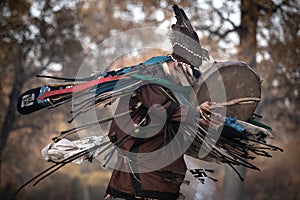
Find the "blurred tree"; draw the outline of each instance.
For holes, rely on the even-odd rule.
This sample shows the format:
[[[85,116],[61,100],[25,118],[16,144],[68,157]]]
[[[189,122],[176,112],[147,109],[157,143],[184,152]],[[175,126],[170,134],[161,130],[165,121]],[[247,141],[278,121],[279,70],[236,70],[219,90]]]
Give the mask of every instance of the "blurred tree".
[[[19,96],[24,89],[25,83],[29,82],[31,78],[38,74],[46,72],[57,71],[57,67],[71,63],[76,56],[77,62],[81,51],[81,44],[75,34],[75,26],[78,21],[76,13],[73,9],[60,3],[60,1],[52,1],[48,0],[35,2],[24,0],[19,0],[15,1],[1,1],[0,27],[1,71],[1,82],[0,89],[3,96],[8,98],[1,98],[1,104],[6,106],[1,107],[1,122],[0,126],[1,130],[0,149],[0,164],[3,164],[2,160],[7,141],[11,132],[20,128],[29,128],[32,132],[36,132],[42,128],[41,118],[34,120],[22,120],[16,111],[16,102]],[[11,183],[2,181],[3,170],[1,168],[1,187],[4,184],[8,185]]]
[[[263,85],[263,101],[259,109],[259,113],[264,109],[273,114],[266,117],[273,118],[277,123],[279,118],[286,122],[279,124],[286,124],[297,129],[299,122],[299,93],[297,88],[299,88],[299,59],[295,59],[299,53],[299,28],[300,6],[299,2],[294,0],[280,1],[274,1],[270,0],[266,1],[253,0],[249,1],[243,0],[232,0],[228,1],[207,1],[204,5],[200,4],[198,9],[195,8],[198,13],[205,13],[205,16],[201,15],[200,19],[194,19],[199,22],[196,27],[206,33],[212,41],[218,41],[219,46],[225,50],[220,53],[230,52],[232,58],[236,54],[237,59],[243,60],[262,73]],[[243,195],[243,187],[239,180],[232,170],[228,169],[224,178],[222,199],[242,199]],[[245,170],[240,168],[240,173],[245,174]],[[219,58],[223,59],[225,55],[219,54]],[[285,129],[281,127],[279,130],[287,130]],[[259,66],[256,65],[259,61]],[[273,90],[273,93],[268,92]]]

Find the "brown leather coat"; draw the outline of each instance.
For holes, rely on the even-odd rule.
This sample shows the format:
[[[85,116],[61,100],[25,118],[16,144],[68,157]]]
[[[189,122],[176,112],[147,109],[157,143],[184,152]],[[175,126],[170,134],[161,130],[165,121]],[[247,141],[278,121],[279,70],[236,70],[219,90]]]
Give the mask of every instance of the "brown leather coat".
[[[131,97],[128,106],[128,101],[121,99],[118,106],[116,113],[121,113],[140,103],[143,104],[131,113],[131,117],[125,117],[119,118],[117,122],[113,121],[110,128],[109,135],[110,139],[124,151],[118,151],[119,155],[116,167],[113,172],[107,189],[107,193],[114,197],[118,197],[128,199],[144,198],[159,199],[178,199],[180,187],[184,179],[186,171],[186,166],[183,157],[183,153],[176,157],[171,158],[172,156],[170,152],[152,156],[147,160],[140,161],[138,157],[143,158],[143,153],[151,153],[163,148],[173,139],[176,134],[183,134],[177,132],[179,124],[183,122],[185,123],[194,118],[195,110],[186,105],[180,106],[172,101],[169,95],[173,93],[166,94],[158,85],[152,84],[147,84],[138,89]],[[148,129],[139,132],[136,127],[139,123]],[[161,110],[166,109],[166,121],[162,121]],[[165,161],[166,158],[171,160],[164,166],[159,166],[160,162]],[[134,153],[137,159],[127,156],[127,152]],[[176,142],[177,146],[171,148],[180,148],[181,142]],[[164,125],[157,131],[153,128],[160,125]],[[149,118],[146,114],[151,113]],[[145,138],[137,138],[141,136]],[[122,143],[119,142],[124,139]]]

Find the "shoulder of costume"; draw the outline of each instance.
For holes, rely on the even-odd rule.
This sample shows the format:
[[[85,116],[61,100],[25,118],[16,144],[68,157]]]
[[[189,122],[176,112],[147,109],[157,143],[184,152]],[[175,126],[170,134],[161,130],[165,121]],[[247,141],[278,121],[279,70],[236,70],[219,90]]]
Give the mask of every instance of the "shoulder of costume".
[[[172,91],[181,93],[185,95],[188,95],[191,91],[191,87],[180,86],[176,84],[172,81],[161,77],[154,77],[153,75],[149,74],[144,74],[134,73],[130,75],[130,76],[140,80],[142,80],[149,83],[156,84],[163,86],[171,90]],[[160,65],[165,62],[172,61],[174,60],[169,56],[156,56],[147,60],[143,63],[142,64],[146,66],[152,65]]]
[[[169,61],[172,61],[172,58],[169,56],[156,56],[154,57],[153,57],[145,61],[143,64],[148,65],[158,64],[161,63]]]

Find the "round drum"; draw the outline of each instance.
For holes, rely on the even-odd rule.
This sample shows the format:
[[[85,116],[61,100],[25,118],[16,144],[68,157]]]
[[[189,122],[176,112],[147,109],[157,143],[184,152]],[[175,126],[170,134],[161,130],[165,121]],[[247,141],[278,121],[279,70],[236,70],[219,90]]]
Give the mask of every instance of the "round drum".
[[[251,67],[244,62],[236,61],[228,61],[224,62],[215,62],[208,70],[203,73],[195,85],[194,90],[198,100],[198,105],[206,101],[220,103],[229,102],[234,100],[247,98],[258,99],[257,101],[250,101],[243,104],[236,104],[224,107],[221,107],[213,110],[214,112],[226,117],[231,116],[243,121],[247,121],[252,115],[258,104],[261,96],[261,83],[259,77]],[[199,138],[195,137],[192,143],[185,153],[185,154],[201,160],[214,161],[214,156],[210,156],[210,149],[206,148],[206,144],[202,146],[202,142]],[[190,101],[193,101],[192,97]]]
[[[196,92],[199,104],[205,101],[220,103],[231,101],[237,99],[252,97],[259,98],[260,100],[261,94],[261,82],[259,77],[256,73],[250,66],[243,62],[237,61],[227,61],[225,62],[214,62],[211,68],[204,72],[199,80],[195,89],[197,90]],[[244,104],[238,104],[226,107],[225,116],[232,116],[236,118],[241,120],[246,121],[251,117],[259,102],[256,102]],[[223,112],[223,110],[219,110],[219,112]],[[218,109],[213,111],[218,112]]]

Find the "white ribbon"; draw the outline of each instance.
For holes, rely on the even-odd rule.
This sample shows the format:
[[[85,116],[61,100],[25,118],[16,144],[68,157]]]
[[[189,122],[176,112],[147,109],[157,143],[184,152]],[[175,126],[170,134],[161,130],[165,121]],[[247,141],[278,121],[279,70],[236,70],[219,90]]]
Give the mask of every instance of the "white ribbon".
[[[52,142],[42,149],[42,154],[43,158],[47,161],[52,161],[59,162],[85,150],[91,149],[97,145],[100,145],[103,141],[103,136],[92,136],[88,137],[82,138],[78,140],[71,141],[67,139],[61,139],[60,141],[56,142]],[[84,161],[83,160],[91,156],[96,157],[99,155],[99,150],[98,148],[94,150],[85,155],[78,158],[72,161],[73,163],[80,164]]]

